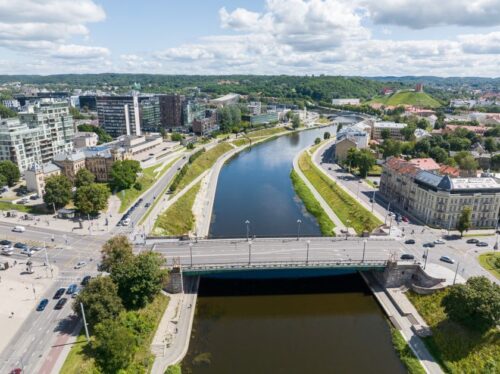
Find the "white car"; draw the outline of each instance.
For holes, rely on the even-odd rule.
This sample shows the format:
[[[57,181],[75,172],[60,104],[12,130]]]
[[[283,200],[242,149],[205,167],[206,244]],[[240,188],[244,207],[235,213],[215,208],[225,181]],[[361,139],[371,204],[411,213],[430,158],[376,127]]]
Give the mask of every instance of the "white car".
[[[441,239],[436,239],[435,241],[434,239],[434,244],[445,244],[445,241]]]
[[[74,269],[80,269],[84,267],[84,265],[85,267],[87,263],[84,261],[79,261],[74,267]]]
[[[15,226],[12,230],[13,232],[17,232],[22,233],[26,231],[24,230],[26,230],[24,226]]]
[[[2,248],[2,249],[1,253],[6,256],[11,256],[13,254],[14,250],[14,249],[11,245],[10,247],[6,247]]]
[[[22,248],[20,252],[20,253],[24,255],[31,256],[34,252],[29,248]]]

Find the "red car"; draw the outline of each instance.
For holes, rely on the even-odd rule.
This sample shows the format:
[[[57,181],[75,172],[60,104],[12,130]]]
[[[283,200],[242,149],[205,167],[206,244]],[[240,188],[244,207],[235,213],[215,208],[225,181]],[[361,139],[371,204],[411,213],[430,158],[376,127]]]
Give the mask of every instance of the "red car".
[[[403,222],[408,223],[409,221],[409,219],[405,216],[403,216],[402,219]]]
[[[20,368],[16,368],[14,369],[9,373],[12,374],[22,374],[22,369]]]

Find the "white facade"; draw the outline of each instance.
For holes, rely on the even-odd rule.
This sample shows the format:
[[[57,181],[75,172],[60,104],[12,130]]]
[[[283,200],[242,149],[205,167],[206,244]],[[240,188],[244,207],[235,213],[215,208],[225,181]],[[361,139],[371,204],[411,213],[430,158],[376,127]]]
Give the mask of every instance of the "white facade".
[[[15,163],[23,173],[32,164],[42,162],[42,157],[39,140],[41,131],[37,128],[29,128],[27,124],[20,122],[18,118],[12,118],[8,119],[0,119],[0,160],[9,160]]]
[[[384,130],[388,130],[390,134],[390,138],[396,139],[403,140],[403,136],[400,131],[408,125],[404,123],[399,123],[383,121],[384,122],[376,122],[373,124],[372,137],[374,139],[382,139],[382,133]]]
[[[342,98],[340,99],[332,99],[332,105],[359,105],[360,103],[360,99],[354,98]]]
[[[251,115],[257,115],[261,114],[261,102],[250,102],[247,107]]]

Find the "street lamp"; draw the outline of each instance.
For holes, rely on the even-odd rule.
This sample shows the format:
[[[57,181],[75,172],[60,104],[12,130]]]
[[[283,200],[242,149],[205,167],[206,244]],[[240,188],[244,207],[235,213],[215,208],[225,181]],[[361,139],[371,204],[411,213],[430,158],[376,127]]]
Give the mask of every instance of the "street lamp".
[[[423,268],[425,271],[427,262],[429,252],[428,248],[427,250],[424,251],[424,266]]]
[[[458,271],[460,263],[461,262],[457,262],[457,265],[454,277],[453,284],[454,285],[455,285]]]
[[[373,213],[374,208],[375,198],[376,190],[374,190],[373,193],[372,197],[372,201],[371,212]]]
[[[251,221],[247,220],[245,221],[246,227],[246,238],[248,242],[249,240],[249,232],[250,226],[249,228],[250,222]]]
[[[363,242],[363,248],[362,263],[364,263],[365,257],[365,253],[367,241],[367,239],[364,239]]]
[[[190,255],[190,266],[192,269],[193,265],[193,257],[192,253],[193,245],[192,243],[189,243]]]
[[[250,240],[248,241],[249,251],[249,256],[248,265],[252,264],[251,263],[251,253],[252,241]]]
[[[306,243],[307,245],[306,260],[306,265],[308,265],[309,259],[309,253],[310,245],[311,241],[309,240],[308,239]]]
[[[297,219],[297,241],[299,241],[300,237],[300,224],[303,222],[299,219]]]

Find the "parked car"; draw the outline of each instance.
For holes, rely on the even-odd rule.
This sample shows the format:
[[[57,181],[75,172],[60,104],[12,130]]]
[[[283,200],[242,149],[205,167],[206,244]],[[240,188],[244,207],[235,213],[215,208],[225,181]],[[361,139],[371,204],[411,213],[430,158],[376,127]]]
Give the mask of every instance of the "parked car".
[[[33,246],[29,249],[31,249],[31,251],[37,252],[43,250],[43,248],[38,246]]]
[[[63,294],[64,294],[65,290],[65,288],[59,288],[56,292],[53,298],[54,299],[60,299]]]
[[[82,279],[81,284],[82,286],[86,286],[89,282],[91,278],[92,277],[88,275],[86,276]]]
[[[79,261],[74,267],[74,269],[80,269],[87,265],[86,261]]]
[[[73,284],[69,285],[66,291],[66,294],[72,294],[77,290],[77,286],[76,284]]]
[[[147,208],[149,208],[151,205],[151,203],[146,203],[145,206]]]
[[[78,288],[72,293],[71,297],[74,298],[76,298],[80,292],[80,289]]]
[[[123,226],[127,226],[129,225],[131,221],[130,218],[125,218],[127,219],[123,219],[121,222],[122,227]]]
[[[35,200],[39,199],[39,196],[37,195],[32,195],[28,198],[31,200]]]
[[[434,239],[434,244],[445,244],[445,241],[441,239],[436,239],[435,241]]]
[[[487,247],[488,245],[488,243],[484,242],[478,242],[476,245],[476,246],[481,247]]]
[[[403,222],[408,223],[409,221],[409,219],[405,216],[403,216],[402,219]]]
[[[466,242],[466,243],[471,244],[475,244],[479,243],[479,240],[474,238],[470,238],[472,239],[468,239]]]
[[[22,233],[25,232],[25,227],[21,226],[16,226],[11,230],[14,232]]]
[[[20,254],[29,256],[30,257],[34,252],[28,247],[26,247],[21,249]]]
[[[441,256],[440,259],[440,261],[445,262],[450,264],[454,264],[455,261],[449,257],[447,256]]]
[[[401,259],[404,260],[414,260],[415,256],[414,258],[414,255],[410,254],[403,254],[402,256],[401,254]]]
[[[49,301],[49,300],[45,298],[41,300],[36,309],[38,311],[43,311],[47,305]]]
[[[4,247],[3,249],[2,247],[1,253],[6,256],[11,256],[13,254],[14,250],[14,248],[12,247]]]
[[[14,244],[14,248],[19,249],[23,249],[28,248],[28,245],[24,243],[18,242]]]
[[[8,246],[8,247],[12,246],[12,242],[8,240],[1,240],[0,243],[0,247],[4,247]]]
[[[405,241],[405,244],[414,244],[416,243],[414,239],[409,239]]]
[[[433,242],[429,242],[424,244],[423,243],[423,247],[431,248],[435,247],[435,244]]]
[[[54,309],[59,310],[63,308],[66,303],[68,299],[64,297],[60,299],[55,306]]]

